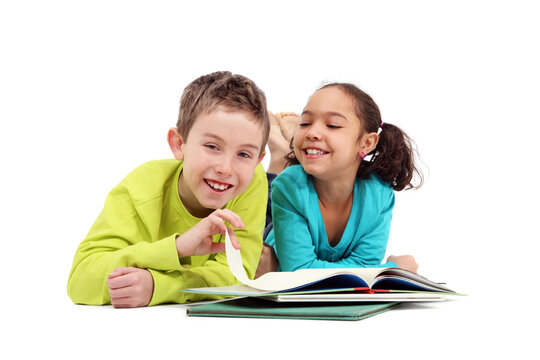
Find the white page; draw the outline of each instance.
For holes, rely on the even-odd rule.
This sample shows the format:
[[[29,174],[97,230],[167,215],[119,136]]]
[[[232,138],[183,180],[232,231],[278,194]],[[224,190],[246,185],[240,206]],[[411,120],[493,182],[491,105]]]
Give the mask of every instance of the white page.
[[[242,264],[241,251],[234,248],[227,231],[225,236],[226,254],[227,260],[232,273],[238,280],[247,285],[254,288],[265,291],[281,291],[291,289],[339,274],[354,274],[364,279],[369,286],[371,287],[372,279],[384,269],[378,268],[360,268],[356,269],[352,268],[344,269],[303,269],[292,272],[270,272],[254,280],[249,279]]]
[[[293,294],[275,295],[264,297],[272,300],[282,302],[296,302],[300,301],[305,302],[332,302],[336,301],[343,302],[358,302],[362,301],[369,302],[401,302],[440,301],[445,301],[445,295],[420,293],[377,293],[373,294],[357,293],[336,293],[320,293],[316,294]]]

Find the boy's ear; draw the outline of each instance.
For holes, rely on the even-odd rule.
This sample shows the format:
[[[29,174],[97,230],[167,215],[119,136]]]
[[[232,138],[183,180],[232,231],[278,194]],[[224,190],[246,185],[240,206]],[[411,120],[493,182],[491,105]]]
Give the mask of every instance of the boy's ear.
[[[359,151],[359,155],[363,154],[361,153],[367,154],[371,152],[376,146],[378,142],[379,138],[377,134],[378,133],[373,132],[372,133],[368,133],[363,135],[360,141]]]
[[[184,155],[182,150],[183,148],[184,142],[183,138],[176,128],[171,128],[168,132],[167,138],[169,146],[174,156],[177,160],[181,161],[184,159]]]
[[[257,162],[257,165],[260,164],[264,157],[265,157],[266,151],[263,151]]]

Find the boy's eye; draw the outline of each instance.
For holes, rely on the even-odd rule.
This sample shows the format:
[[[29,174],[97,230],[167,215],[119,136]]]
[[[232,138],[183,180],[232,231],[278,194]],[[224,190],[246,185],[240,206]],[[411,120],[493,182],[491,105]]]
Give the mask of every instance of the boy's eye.
[[[219,152],[219,149],[217,145],[213,144],[205,144],[204,146],[212,150],[218,150]]]
[[[310,125],[310,123],[304,122],[300,123],[299,122],[299,127],[305,127]]]
[[[252,157],[251,154],[250,154],[246,152],[240,152],[238,155],[238,156],[249,159],[250,158]]]

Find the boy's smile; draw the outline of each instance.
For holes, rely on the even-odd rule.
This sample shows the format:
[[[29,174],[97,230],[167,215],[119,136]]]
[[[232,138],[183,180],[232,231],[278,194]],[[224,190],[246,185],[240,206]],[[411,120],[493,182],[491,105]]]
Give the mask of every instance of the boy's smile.
[[[244,112],[234,111],[223,106],[219,106],[209,114],[202,114],[198,116],[186,139],[178,133],[178,140],[180,144],[178,152],[173,151],[177,160],[183,160],[183,168],[178,183],[180,198],[186,209],[195,217],[205,217],[215,210],[221,208],[228,202],[243,192],[250,184],[256,167],[265,155],[261,151],[263,139],[263,131],[262,126],[254,121],[250,115]]]
[[[223,183],[216,181],[208,179],[204,179],[205,182],[209,185],[212,190],[218,192],[216,193],[221,193],[225,191],[226,190],[227,190],[234,186],[230,184]]]
[[[235,192],[235,186],[232,184],[206,178],[203,178],[203,181],[206,185],[211,194],[217,199],[221,199],[227,195],[228,193]],[[201,199],[205,198],[201,194]],[[228,201],[227,199],[223,205]],[[209,208],[213,210],[215,208]]]

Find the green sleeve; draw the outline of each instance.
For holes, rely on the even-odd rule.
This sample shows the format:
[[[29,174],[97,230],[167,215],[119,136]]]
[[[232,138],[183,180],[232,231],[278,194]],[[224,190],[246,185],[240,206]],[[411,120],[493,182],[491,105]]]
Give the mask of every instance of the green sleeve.
[[[154,278],[154,292],[150,305],[170,302],[181,303],[200,300],[200,295],[180,293],[181,289],[196,287],[233,285],[237,282],[228,267],[225,254],[218,254],[206,256],[196,256],[179,259],[177,254],[175,240],[176,236],[190,228],[179,229],[169,224],[159,201],[148,201],[141,205],[135,206],[129,189],[119,184],[108,196],[103,210],[77,250],[68,282],[68,294],[75,303],[98,305],[111,303],[106,281],[107,275],[117,267],[135,267],[148,269]],[[261,252],[267,197],[267,186],[264,171],[259,165],[248,189],[225,206],[240,215],[246,227],[235,232],[241,246],[245,269],[249,276],[253,278]],[[161,239],[158,234],[168,234]],[[215,236],[216,242],[220,236]]]
[[[262,237],[264,229],[268,191],[267,179],[264,170],[260,164],[256,170],[250,186],[239,196],[228,203],[225,207],[239,215],[243,221],[246,228],[235,230],[235,234],[242,247],[241,251],[244,268],[249,278],[253,279],[258,265],[262,248]],[[225,253],[219,253],[211,256],[199,266],[193,266],[197,257],[192,257],[192,267],[182,272],[183,283],[177,283],[176,290],[189,288],[223,286],[233,285],[239,283],[229,269]],[[177,293],[176,297],[180,296],[179,300],[165,299],[153,299],[151,303],[164,300],[184,303],[214,298],[198,294],[188,293]],[[224,242],[224,237],[218,237],[219,241]]]
[[[107,197],[104,208],[94,223],[87,236],[79,246],[74,259],[68,282],[68,294],[75,303],[98,305],[110,303],[110,298],[106,281],[108,275],[117,267],[131,267],[148,268],[165,271],[176,270],[182,270],[176,249],[175,240],[177,233],[155,241],[149,241],[150,232],[134,207],[128,190],[119,184]],[[144,219],[148,222],[155,222],[157,219]]]

